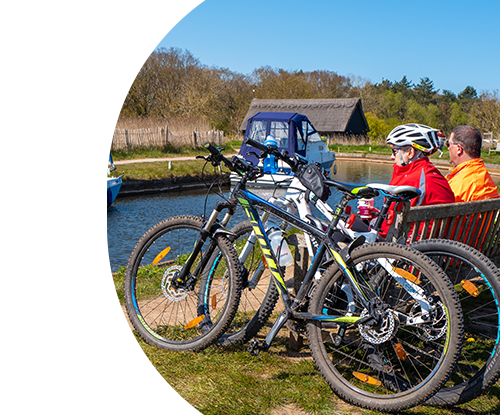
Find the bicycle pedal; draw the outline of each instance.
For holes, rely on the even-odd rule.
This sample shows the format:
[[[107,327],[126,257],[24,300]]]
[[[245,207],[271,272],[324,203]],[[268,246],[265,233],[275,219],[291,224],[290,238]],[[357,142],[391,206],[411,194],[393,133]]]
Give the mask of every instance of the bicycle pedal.
[[[253,339],[250,343],[247,349],[248,352],[253,356],[257,356],[260,352],[261,351],[266,351],[267,349],[267,343],[266,345],[265,339],[261,339],[257,338],[258,339]]]

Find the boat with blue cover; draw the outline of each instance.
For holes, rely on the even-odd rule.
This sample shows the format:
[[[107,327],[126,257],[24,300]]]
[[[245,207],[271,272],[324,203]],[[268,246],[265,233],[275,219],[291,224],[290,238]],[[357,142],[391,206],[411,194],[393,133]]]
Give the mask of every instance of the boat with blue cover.
[[[274,140],[280,152],[285,151],[290,155],[297,154],[305,158],[311,163],[318,163],[325,171],[330,171],[335,161],[335,153],[329,150],[327,145],[306,115],[296,113],[274,112],[261,112],[248,119],[243,142],[238,155],[254,165],[264,166],[265,175],[257,180],[254,185],[262,186],[273,185],[280,183],[286,186],[293,178],[293,174],[288,166],[279,161],[275,168],[269,167],[275,161],[266,159],[262,161],[258,157],[262,152],[244,143],[248,138],[263,143],[267,140]],[[235,182],[239,179],[232,173],[230,182]]]

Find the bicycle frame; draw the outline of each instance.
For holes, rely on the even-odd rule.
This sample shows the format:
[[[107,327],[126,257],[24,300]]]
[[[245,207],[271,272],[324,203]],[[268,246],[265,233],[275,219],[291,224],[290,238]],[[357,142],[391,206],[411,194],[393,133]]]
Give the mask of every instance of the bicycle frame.
[[[339,206],[336,210],[328,229],[324,232],[294,215],[284,210],[270,202],[247,190],[243,182],[239,182],[235,187],[232,193],[244,209],[252,225],[253,230],[258,240],[272,277],[285,306],[285,310],[281,314],[276,321],[260,349],[267,350],[273,338],[289,318],[296,320],[314,320],[328,322],[359,324],[368,319],[367,317],[320,315],[313,315],[309,313],[297,312],[297,308],[301,305],[326,252],[330,252],[363,305],[366,309],[370,309],[370,302],[378,296],[364,280],[359,281],[348,265],[350,250],[364,242],[364,238],[353,241],[348,249],[344,251],[346,258],[339,254],[340,249],[331,238],[343,209]],[[293,226],[315,237],[322,242],[318,249],[296,297],[293,301],[286,288],[282,271],[278,265],[278,261],[272,249],[263,224],[257,211],[257,207],[268,213],[273,215]]]

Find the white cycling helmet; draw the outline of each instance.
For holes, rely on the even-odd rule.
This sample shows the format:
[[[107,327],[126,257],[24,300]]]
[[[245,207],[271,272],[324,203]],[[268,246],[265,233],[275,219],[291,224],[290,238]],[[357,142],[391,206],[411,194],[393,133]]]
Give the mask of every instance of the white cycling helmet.
[[[427,155],[431,155],[442,148],[442,144],[438,134],[440,130],[419,124],[407,124],[398,126],[391,131],[388,136],[386,142],[398,147],[411,146],[421,151]]]

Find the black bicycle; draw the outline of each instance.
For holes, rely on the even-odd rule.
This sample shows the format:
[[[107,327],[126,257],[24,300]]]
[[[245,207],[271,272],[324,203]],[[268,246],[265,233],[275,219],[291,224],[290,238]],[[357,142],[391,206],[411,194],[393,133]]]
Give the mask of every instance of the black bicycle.
[[[223,163],[242,177],[232,191],[227,203],[239,203],[247,213],[268,269],[285,307],[265,339],[253,339],[248,350],[253,354],[268,350],[274,338],[284,324],[290,321],[307,329],[310,348],[318,368],[335,392],[344,399],[358,406],[385,411],[397,411],[414,406],[428,399],[441,388],[452,372],[462,344],[463,324],[461,312],[456,294],[445,273],[425,256],[405,246],[386,243],[363,245],[364,237],[358,238],[341,250],[332,238],[348,201],[354,198],[371,198],[379,193],[367,186],[357,187],[326,180],[325,183],[341,189],[345,195],[335,210],[335,215],[325,231],[304,221],[245,189],[247,181],[255,179],[262,172],[235,156],[229,161],[213,146],[205,145],[212,154],[206,159],[216,166]],[[313,236],[321,244],[295,298],[290,298],[279,262],[273,250],[257,209],[268,213]],[[296,174],[311,174],[311,169],[299,157],[290,158],[249,139],[249,144],[264,152],[269,151],[288,164]],[[368,283],[384,276],[389,289],[380,294]],[[313,284],[315,274],[320,266],[327,268],[318,284]],[[248,282],[243,276],[243,286]]]

